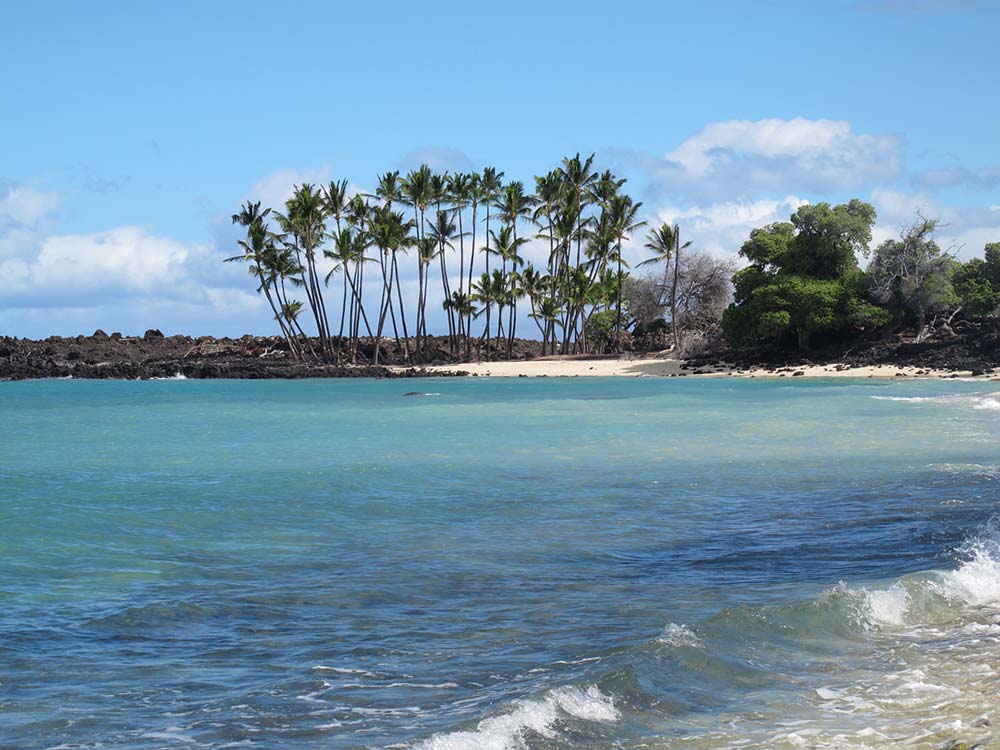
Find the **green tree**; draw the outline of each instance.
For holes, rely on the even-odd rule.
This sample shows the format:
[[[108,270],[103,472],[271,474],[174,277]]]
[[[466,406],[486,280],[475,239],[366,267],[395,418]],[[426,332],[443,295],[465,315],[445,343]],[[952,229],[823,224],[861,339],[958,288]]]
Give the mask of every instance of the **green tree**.
[[[800,207],[787,223],[778,223],[754,230],[739,252],[751,264],[734,275],[734,300],[723,316],[723,330],[728,340],[735,344],[764,344],[780,346],[793,342],[799,349],[808,349],[819,335],[829,339],[846,336],[853,328],[883,324],[890,319],[886,311],[866,301],[864,276],[858,267],[857,254],[867,254],[875,215],[874,207],[855,199],[846,204],[834,206],[824,203]]]

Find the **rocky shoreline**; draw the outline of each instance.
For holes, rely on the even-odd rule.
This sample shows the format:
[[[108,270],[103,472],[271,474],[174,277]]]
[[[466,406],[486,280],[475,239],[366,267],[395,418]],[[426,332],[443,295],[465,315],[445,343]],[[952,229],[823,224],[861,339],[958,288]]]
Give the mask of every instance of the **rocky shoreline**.
[[[300,363],[291,357],[281,337],[245,335],[239,338],[168,336],[152,329],[140,337],[97,331],[89,336],[64,337],[54,336],[40,340],[0,337],[0,381],[50,378],[108,379],[203,378],[258,379],[339,378],[402,378],[476,375],[476,367],[449,357],[446,337],[432,337],[429,345],[430,361],[411,367],[393,341],[384,341],[379,365],[372,364],[375,342],[363,339],[356,355],[357,364]],[[690,356],[678,366],[689,374],[704,374],[722,369],[780,372],[793,368],[820,366],[846,371],[858,368],[894,366],[946,372],[966,372],[975,375],[992,374],[1000,365],[1000,321],[987,324],[956,326],[955,330],[917,343],[902,334],[805,352],[795,352],[761,349],[727,349]],[[517,339],[513,357],[519,361],[538,360],[539,342]],[[496,360],[495,351],[482,351],[484,362]]]
[[[715,367],[777,371],[810,366],[829,366],[844,370],[867,367],[894,366],[944,372],[968,372],[976,376],[990,374],[1000,366],[1000,320],[980,324],[964,322],[947,332],[938,332],[923,341],[914,341],[912,336],[900,333],[892,336],[860,340],[805,352],[759,349],[727,349],[691,357],[683,365],[684,369],[694,371]]]
[[[195,379],[290,379],[313,378],[397,378],[465,375],[463,371],[437,372],[418,367],[402,369],[389,366],[396,363],[392,357],[386,364],[317,364],[297,362],[289,354],[281,337],[244,336],[236,339],[211,337],[165,336],[157,330],[151,330],[141,337],[131,337],[97,331],[91,336],[64,337],[54,336],[40,340],[0,337],[0,380],[21,380],[45,378],[112,379],[164,379],[181,377]]]

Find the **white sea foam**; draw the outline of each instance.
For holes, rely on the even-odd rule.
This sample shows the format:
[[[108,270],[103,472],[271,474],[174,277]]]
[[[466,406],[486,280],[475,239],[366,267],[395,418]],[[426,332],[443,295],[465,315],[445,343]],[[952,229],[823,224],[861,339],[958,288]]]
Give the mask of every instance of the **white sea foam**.
[[[898,626],[904,624],[906,614],[912,602],[910,594],[901,583],[897,583],[887,589],[865,590],[865,603],[867,620],[875,626]]]
[[[906,397],[902,396],[888,396],[876,395],[870,397],[875,400],[921,404],[941,404],[972,408],[978,410],[1000,410],[1000,394],[992,392],[990,393],[958,394],[935,396]]]
[[[383,673],[377,673],[361,669],[330,666],[320,664],[312,667],[311,671],[330,672],[346,675],[351,675],[374,679],[389,677],[390,675]]]
[[[373,689],[396,688],[431,689],[438,690],[458,688],[460,686],[454,682],[430,683],[398,682],[388,683],[379,682],[377,683],[359,683],[338,683],[338,689]]]
[[[611,698],[592,685],[584,688],[566,686],[551,690],[539,699],[517,702],[509,713],[481,720],[475,730],[453,732],[436,735],[416,745],[416,750],[514,750],[522,746],[525,733],[531,732],[549,739],[557,736],[555,725],[560,719],[569,718],[585,721],[608,723],[616,721],[621,717]]]
[[[182,380],[188,380],[187,376],[180,372],[178,372],[173,375],[166,377],[154,377],[150,380],[159,381]]]
[[[694,648],[701,648],[704,644],[702,639],[693,631],[689,627],[671,622],[664,629],[657,640],[661,643],[674,647],[679,647],[684,646]]]
[[[996,398],[983,398],[973,405],[973,408],[980,410],[1000,410],[1000,401]]]
[[[938,402],[951,397],[912,397],[884,396],[874,395],[870,397],[875,400],[892,401],[917,403],[926,402]]]
[[[983,533],[969,544],[964,551],[964,561],[957,569],[943,574],[940,588],[942,593],[949,598],[961,600],[972,606],[980,606],[1000,603],[1000,530],[993,521]]]

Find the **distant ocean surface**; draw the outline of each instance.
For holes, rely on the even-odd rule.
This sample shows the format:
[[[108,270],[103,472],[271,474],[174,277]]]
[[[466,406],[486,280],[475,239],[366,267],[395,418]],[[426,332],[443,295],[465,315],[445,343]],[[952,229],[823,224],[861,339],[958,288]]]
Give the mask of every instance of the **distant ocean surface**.
[[[939,747],[952,740],[994,742],[1000,732],[1000,495],[1000,383],[791,379],[510,379],[0,383],[0,748],[408,748],[424,750]]]

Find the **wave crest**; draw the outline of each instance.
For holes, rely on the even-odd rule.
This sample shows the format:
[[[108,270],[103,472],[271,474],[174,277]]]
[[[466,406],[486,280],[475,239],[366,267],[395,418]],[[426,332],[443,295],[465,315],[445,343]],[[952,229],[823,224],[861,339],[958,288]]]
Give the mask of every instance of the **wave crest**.
[[[619,720],[620,714],[611,697],[604,694],[595,685],[583,687],[566,686],[552,689],[539,699],[521,701],[515,704],[511,712],[481,720],[475,730],[452,732],[436,735],[416,745],[414,750],[513,750],[521,745],[524,735],[530,732],[549,739],[557,737],[556,724],[561,719],[567,718],[590,722],[611,723]]]

